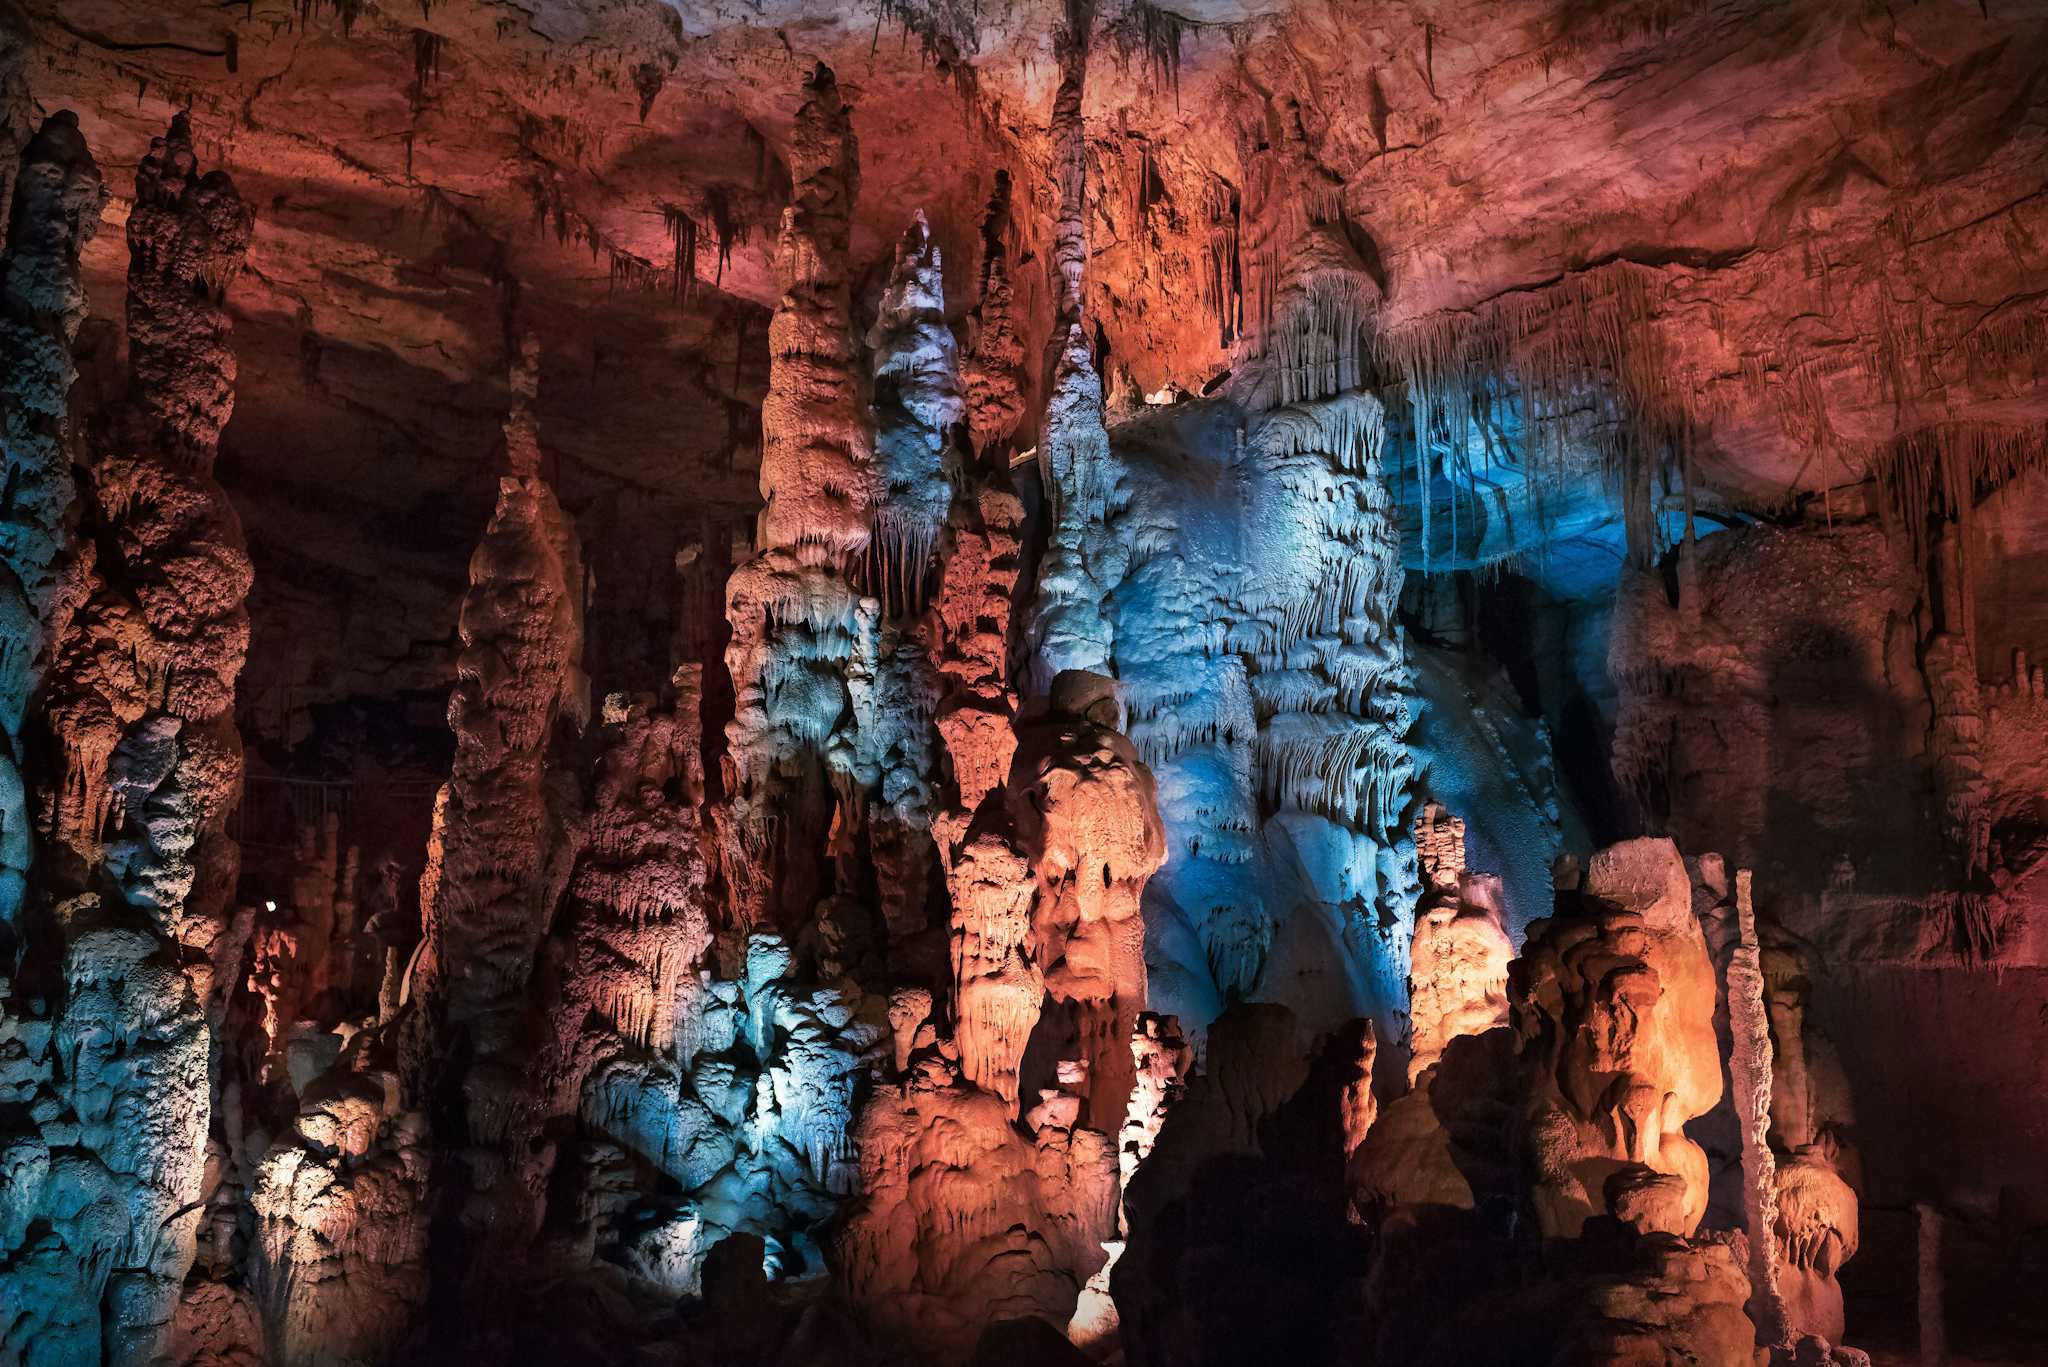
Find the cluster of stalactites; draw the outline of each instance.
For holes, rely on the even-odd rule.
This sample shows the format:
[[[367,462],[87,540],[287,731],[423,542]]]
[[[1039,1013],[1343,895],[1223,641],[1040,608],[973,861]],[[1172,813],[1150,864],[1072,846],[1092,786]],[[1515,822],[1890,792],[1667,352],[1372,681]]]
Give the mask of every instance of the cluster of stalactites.
[[[1511,462],[1523,478],[1530,522],[1541,530],[1546,483],[1584,470],[1604,470],[1619,485],[1631,563],[1646,566],[1663,548],[1651,498],[1653,476],[1688,440],[1693,389],[1655,323],[1654,272],[1623,262],[1570,275],[1551,289],[1505,295],[1472,312],[1434,315],[1376,339],[1380,362],[1404,379],[1413,431],[1412,466],[1422,518],[1420,563],[1427,570],[1434,565],[1442,515],[1452,519],[1450,567],[1457,567],[1459,508],[1473,503],[1495,460]],[[1499,436],[1503,403],[1512,403],[1526,436],[1518,454]],[[1581,420],[1589,407],[1597,418],[1590,432]]]
[[[1350,392],[1313,404],[1283,407],[1268,415],[1247,441],[1247,456],[1273,498],[1298,511],[1278,530],[1288,543],[1273,549],[1290,563],[1279,574],[1265,566],[1263,580],[1246,587],[1251,617],[1230,627],[1227,640],[1252,666],[1251,691],[1261,722],[1256,746],[1258,780],[1267,800],[1285,809],[1315,812],[1399,842],[1414,765],[1407,749],[1409,671],[1395,612],[1401,581],[1398,527],[1381,471],[1383,412],[1372,396]]]
[[[1297,240],[1282,271],[1269,323],[1262,337],[1266,361],[1272,372],[1272,398],[1281,405],[1314,402],[1360,387],[1364,380],[1366,324],[1378,301],[1378,290],[1350,243],[1331,225],[1309,226]]]

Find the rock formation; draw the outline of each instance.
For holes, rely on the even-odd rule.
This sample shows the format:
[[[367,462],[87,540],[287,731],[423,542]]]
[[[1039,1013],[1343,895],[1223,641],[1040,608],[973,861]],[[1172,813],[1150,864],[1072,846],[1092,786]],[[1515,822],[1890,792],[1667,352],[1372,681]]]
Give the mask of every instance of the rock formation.
[[[820,892],[824,842],[836,802],[830,777],[847,769],[846,742],[832,741],[849,707],[848,664],[874,634],[876,607],[863,605],[848,577],[853,559],[870,548],[876,497],[874,456],[860,400],[847,272],[848,231],[860,177],[849,113],[832,72],[821,66],[808,79],[790,157],[795,196],[783,217],[776,262],[781,295],[770,325],[771,376],[762,414],[761,498],[756,557],[736,569],[728,584],[726,615],[734,631],[725,655],[737,698],[728,729],[725,786],[733,805],[720,826],[721,866],[737,928],[788,926],[809,915]]]
[[[50,665],[52,649],[76,605],[76,588],[69,588],[71,480],[67,400],[76,372],[71,347],[87,310],[79,257],[96,232],[106,192],[73,113],[53,114],[22,150],[18,173],[10,169],[9,229],[0,274],[6,314],[0,340],[9,381],[3,401],[10,490],[4,549],[7,567],[4,606],[7,646],[0,654],[0,695],[8,752],[0,760],[0,903],[12,945],[19,946],[31,852],[31,819],[23,746],[28,709]]]
[[[225,173],[199,176],[187,120],[179,115],[141,163],[127,229],[128,393],[77,451],[61,441],[66,346],[77,315],[75,261],[102,203],[98,177],[70,116],[60,115],[25,150],[9,238],[10,344],[27,346],[23,413],[9,415],[10,501],[22,515],[14,541],[19,626],[7,650],[18,707],[37,703],[48,735],[48,769],[36,797],[38,854],[30,899],[35,925],[16,922],[16,962],[30,972],[14,989],[35,1005],[17,1098],[34,1128],[18,1137],[12,1197],[27,1288],[16,1323],[31,1357],[150,1361],[169,1332],[196,1250],[211,1111],[209,1018],[219,1020],[214,991],[231,972],[228,906],[237,876],[237,848],[224,829],[240,793],[242,744],[230,710],[247,640],[248,565],[238,522],[211,474],[221,432],[232,410],[235,367],[223,298],[250,240],[251,217]],[[72,457],[80,456],[87,506],[71,509]],[[0,818],[26,852],[19,810]]]
[[[1547,1235],[1574,1237],[1590,1215],[1609,1214],[1643,1230],[1690,1236],[1706,1210],[1708,1173],[1703,1151],[1684,1134],[1684,1123],[1707,1112],[1722,1096],[1718,1046],[1713,1037],[1714,975],[1700,926],[1693,916],[1690,878],[1669,841],[1644,840],[1602,850],[1587,871],[1581,910],[1534,929],[1510,975],[1510,997],[1525,1056],[1541,1069],[1541,1078],[1524,1104],[1522,1162],[1528,1166],[1535,1217]]]
[[[1409,983],[1411,1034],[1408,1068],[1410,1085],[1439,1059],[1450,1038],[1479,1034],[1507,1020],[1508,966],[1514,952],[1502,924],[1498,877],[1472,874],[1465,866],[1464,823],[1433,803],[1417,819],[1416,847],[1428,893],[1417,908]]]
[[[535,5],[18,0],[0,13],[0,1361],[223,1367],[622,1361],[758,1364],[1731,1362],[2034,1361],[2048,1335],[2027,1256],[2048,1220],[2038,1039],[2048,1015],[2048,311],[2048,20],[2035,5],[1231,0]]]
[[[588,717],[588,684],[581,671],[585,585],[576,533],[540,472],[541,454],[531,408],[537,378],[538,344],[529,336],[512,370],[513,409],[505,424],[506,457],[496,508],[471,561],[471,589],[462,602],[460,625],[464,648],[447,716],[457,742],[453,772],[439,799],[421,894],[423,938],[410,978],[417,1011],[407,1065],[409,1105],[447,1107],[452,1132],[436,1135],[438,1161],[455,1164],[460,1175],[442,1187],[442,1199],[458,1202],[463,1244],[452,1265],[476,1269],[486,1286],[504,1270],[484,1242],[513,1236],[523,1245],[539,1228],[546,1168],[537,1143],[544,1106],[531,1072],[535,1043],[529,992],[540,947],[569,874],[583,819],[550,773],[559,730],[580,728]]]

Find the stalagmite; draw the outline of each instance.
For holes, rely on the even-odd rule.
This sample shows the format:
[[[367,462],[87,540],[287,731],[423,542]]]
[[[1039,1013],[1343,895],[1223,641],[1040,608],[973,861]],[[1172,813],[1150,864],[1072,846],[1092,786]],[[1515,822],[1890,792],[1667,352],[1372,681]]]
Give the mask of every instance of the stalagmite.
[[[554,1005],[554,1040],[540,1070],[552,1095],[549,1115],[576,1115],[592,1060],[601,1053],[640,1050],[671,1057],[687,1027],[685,986],[695,982],[711,948],[712,933],[704,902],[707,874],[700,847],[699,804],[702,798],[700,665],[678,666],[673,711],[659,709],[651,697],[609,696],[603,710],[605,753],[599,758],[593,805],[582,853],[566,888],[553,946],[561,997]]]
[[[1019,847],[1013,812],[999,795],[984,811],[953,858],[948,874],[952,901],[951,946],[959,1070],[966,1081],[1003,1099],[1015,1114],[1019,1102],[1018,1071],[1032,1031],[1038,1022],[1045,991],[1043,968],[1031,951],[1034,879],[1026,853]]]
[[[1074,1125],[1075,1104],[1041,1106],[1031,1136],[1020,1135],[1000,1097],[963,1081],[943,1042],[914,1058],[908,1078],[882,1087],[862,1115],[857,1136],[862,1197],[839,1242],[849,1294],[890,1340],[911,1345],[941,1361],[964,1361],[982,1330],[995,1320],[1032,1315],[1065,1326],[1088,1279],[1104,1262],[1103,1243],[1114,1235],[1117,1192],[1116,1157],[1106,1135]]]
[[[128,218],[128,393],[90,439],[83,482],[91,497],[80,518],[94,548],[71,567],[66,621],[49,621],[55,643],[43,704],[55,769],[38,805],[45,848],[36,879],[57,906],[55,955],[68,985],[53,1027],[66,1062],[51,1078],[68,1097],[48,1113],[91,1175],[66,1181],[119,1193],[120,1219],[93,1234],[113,1259],[58,1302],[95,1307],[98,1323],[46,1330],[51,1351],[82,1330],[109,1361],[149,1361],[161,1347],[195,1256],[211,1109],[208,1023],[240,943],[227,933],[239,852],[224,830],[241,788],[241,741],[230,711],[249,633],[243,603],[251,578],[238,520],[211,475],[221,431],[232,409],[235,368],[223,298],[248,245],[252,217],[223,172],[199,176],[187,120],[179,115],[138,166],[135,205]],[[45,161],[31,145],[16,199],[46,194],[62,224],[54,239],[35,229],[10,235],[10,254],[54,250],[43,284],[64,281],[63,244],[80,242],[101,198],[82,146]],[[9,472],[16,506],[33,514],[55,511],[32,463]],[[17,584],[46,592],[54,559],[17,568]],[[43,642],[30,630],[15,637],[25,665],[43,663]]]
[[[1117,1311],[1111,1291],[1111,1279],[1129,1230],[1121,1196],[1152,1151],[1168,1113],[1184,1094],[1193,1053],[1175,1017],[1141,1012],[1129,1040],[1134,1066],[1134,1082],[1119,1139],[1118,1164],[1119,1192],[1116,1239],[1105,1243],[1106,1261],[1085,1286],[1067,1330],[1069,1340],[1086,1350],[1104,1354],[1114,1349],[1119,1329]]]
[[[977,471],[956,497],[947,530],[948,543],[932,608],[931,635],[935,639],[942,690],[934,722],[950,764],[956,800],[934,818],[933,833],[942,859],[949,859],[982,801],[1005,780],[1016,745],[1013,721],[1016,700],[1008,679],[1008,639],[1014,589],[1020,569],[1024,516],[1022,502],[1006,487],[998,487],[988,471]]]
[[[1436,804],[1428,804],[1417,818],[1417,848],[1428,891],[1417,909],[1409,980],[1411,1032],[1408,1072],[1411,1085],[1439,1059],[1451,1038],[1482,1033],[1508,1020],[1507,981],[1513,949],[1501,920],[1499,881],[1495,876],[1473,874],[1464,868],[1464,823]]]
[[[420,1110],[403,1108],[400,1083],[388,1043],[367,1040],[304,1090],[293,1126],[262,1157],[249,1201],[256,1223],[250,1285],[270,1363],[280,1367],[370,1367],[387,1359],[409,1334],[426,1299],[429,1181],[432,1166],[427,1119]]]
[[[975,458],[965,463],[945,529],[945,545],[929,630],[944,683],[936,723],[951,768],[955,801],[934,819],[933,832],[941,861],[948,860],[986,796],[1004,781],[1016,746],[1012,721],[1016,702],[1009,669],[1010,629],[1025,532],[1025,508],[1011,486],[1010,449],[1024,416],[1024,346],[1017,333],[1007,242],[1010,186],[1008,172],[999,172],[983,226],[982,293],[973,313],[973,339],[964,378],[968,427]]]
[[[1114,495],[1108,437],[1103,418],[1101,382],[1079,323],[1068,328],[1057,355],[1039,449],[1039,467],[1051,523],[1048,543],[1039,565],[1037,588],[1025,614],[1025,631],[1033,649],[1029,674],[1032,691],[1043,694],[1057,674],[1069,670],[1106,670],[1113,648],[1112,628],[1103,611],[1105,597],[1121,578],[1126,552],[1105,527]]]
[[[1011,277],[1010,228],[1012,184],[1009,172],[998,169],[982,227],[981,291],[971,315],[971,342],[963,380],[971,447],[996,470],[1007,474],[1009,449],[1025,417],[1026,350],[1018,329],[1016,287]]]
[[[1537,1048],[1544,1073],[1529,1106],[1524,1146],[1533,1177],[1532,1204],[1546,1235],[1574,1238],[1591,1215],[1611,1214],[1640,1228],[1690,1237],[1707,1205],[1707,1167],[1703,1152],[1682,1130],[1685,1122],[1708,1111],[1721,1097],[1719,1053],[1713,1033],[1714,973],[1691,904],[1691,883],[1671,843],[1644,839],[1611,847],[1597,855],[1588,871],[1583,909],[1542,924],[1511,969],[1510,990],[1517,1030]]]
[[[1142,889],[1166,858],[1152,775],[1117,729],[1114,685],[1099,676],[1069,671],[1054,679],[1049,718],[1023,731],[1012,773],[1017,836],[1038,883],[1030,913],[1030,953],[1043,968],[1047,997],[1073,1007],[1088,1077],[1086,1123],[1105,1133],[1114,1133],[1124,1118],[1135,1067],[1127,1042],[1147,1001],[1143,919],[1139,913]]]
[[[512,369],[513,408],[505,424],[507,471],[499,480],[497,507],[471,561],[471,583],[459,616],[463,648],[447,715],[457,743],[453,772],[441,795],[421,896],[424,938],[413,973],[413,998],[421,1007],[407,1064],[413,1097],[459,1096],[462,1131],[438,1140],[457,1166],[441,1195],[459,1204],[464,1245],[448,1253],[482,1287],[505,1269],[487,1254],[484,1239],[528,1238],[540,1219],[543,1166],[533,1148],[543,1106],[531,1074],[528,990],[536,958],[575,855],[577,817],[550,781],[558,730],[581,728],[588,716],[588,684],[581,671],[584,576],[575,529],[540,474],[540,448],[531,408],[538,377],[538,344],[529,337]]]
[[[794,200],[784,212],[776,259],[781,295],[770,324],[770,381],[762,412],[761,511],[755,559],[735,570],[727,587],[727,616],[734,630],[726,655],[737,698],[729,726],[725,786],[731,802],[717,829],[732,923],[739,932],[810,916],[818,893],[832,796],[827,776],[847,763],[831,756],[830,738],[851,705],[846,675],[864,637],[872,644],[874,607],[864,609],[847,575],[872,541],[877,479],[856,371],[847,270],[848,224],[858,189],[857,153],[848,111],[831,70],[820,65],[808,79],[790,150]]]
[[[1733,1041],[1729,1064],[1738,1118],[1742,1126],[1743,1206],[1750,1251],[1751,1311],[1761,1343],[1778,1346],[1789,1328],[1778,1273],[1778,1183],[1775,1159],[1769,1145],[1772,1047],[1764,1000],[1764,984],[1751,891],[1752,875],[1745,869],[1736,874],[1737,941],[1726,973],[1729,1017]]]
[[[1920,1367],[1943,1367],[1948,1361],[1944,1299],[1946,1287],[1942,1264],[1943,1214],[1931,1203],[1922,1202],[1915,1205],[1916,1227],[1917,1317]]]

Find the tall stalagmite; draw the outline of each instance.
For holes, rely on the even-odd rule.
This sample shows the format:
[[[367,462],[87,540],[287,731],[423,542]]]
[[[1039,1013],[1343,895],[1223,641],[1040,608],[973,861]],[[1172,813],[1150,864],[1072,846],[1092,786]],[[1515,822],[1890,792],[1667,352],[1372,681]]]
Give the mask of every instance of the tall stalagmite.
[[[575,530],[540,473],[540,451],[531,407],[537,385],[538,344],[529,336],[512,370],[513,409],[505,425],[507,473],[500,478],[496,509],[470,563],[470,585],[459,614],[463,648],[447,715],[457,741],[452,775],[440,794],[421,895],[423,940],[414,972],[413,997],[422,1010],[414,1029],[409,1082],[454,1128],[435,1137],[450,1166],[440,1197],[460,1204],[464,1246],[451,1267],[501,1267],[505,1239],[523,1248],[539,1223],[546,1164],[534,1145],[543,1109],[531,1068],[541,1032],[527,1001],[531,975],[580,841],[580,816],[554,776],[557,733],[587,722],[589,684],[582,673],[584,574]]]
[[[733,925],[739,933],[809,917],[818,897],[835,786],[844,801],[849,785],[827,782],[850,765],[844,741],[833,743],[849,708],[848,664],[874,629],[874,608],[864,607],[848,576],[872,538],[876,479],[855,359],[847,262],[850,215],[858,190],[857,148],[833,72],[821,65],[808,77],[790,151],[794,198],[784,212],[776,259],[781,295],[770,324],[770,379],[762,413],[761,495],[756,557],[734,571],[727,588],[727,616],[734,630],[726,655],[737,697],[728,732],[726,787],[730,802],[717,830]]]
[[[1004,781],[1015,749],[1013,722],[1016,700],[1009,669],[1010,630],[1025,528],[1025,510],[1012,485],[1010,459],[1024,415],[1024,346],[1018,335],[1007,239],[1010,191],[1009,174],[1000,172],[983,224],[982,293],[972,316],[973,338],[964,378],[967,423],[974,456],[964,467],[948,520],[946,547],[932,609],[935,654],[945,682],[935,723],[951,765],[955,802],[935,819],[934,834],[942,859],[948,859],[984,798]]]
[[[40,1364],[143,1359],[148,1348],[129,1334],[136,1318],[109,1279],[110,1268],[144,1266],[155,1251],[156,1226],[137,1231],[131,1213],[168,1215],[182,1194],[156,1182],[142,1133],[150,1122],[148,1097],[120,1094],[122,1113],[113,1113],[122,1072],[105,1072],[107,1056],[153,1021],[152,989],[162,989],[173,1012],[183,989],[147,934],[98,926],[98,906],[61,901],[30,882],[36,845],[30,822],[32,770],[21,743],[53,650],[77,599],[77,569],[71,564],[72,434],[65,419],[76,373],[71,346],[87,310],[78,257],[98,226],[106,193],[73,114],[52,115],[25,148],[13,185],[6,250],[0,257],[0,358],[9,381],[0,390],[10,494],[0,526],[0,637],[0,719],[6,736],[0,757],[0,962],[8,975],[0,993],[0,1036],[10,1057],[0,1131],[8,1191],[0,1220],[0,1255],[8,1265],[0,1348],[9,1359]],[[184,1080],[204,1066],[203,1043],[180,1024],[150,1042],[128,1065],[139,1080],[156,1074]]]
[[[1092,6],[1087,0],[1075,0],[1060,40],[1061,79],[1051,119],[1053,189],[1058,203],[1053,252],[1057,294],[1039,445],[1039,467],[1049,524],[1048,540],[1040,561],[1036,592],[1027,609],[1024,629],[1029,647],[1028,678],[1031,693],[1043,695],[1059,672],[1072,669],[1108,674],[1114,635],[1102,605],[1120,578],[1128,552],[1105,527],[1115,495],[1101,381],[1087,332],[1084,305],[1084,275],[1087,258],[1087,138],[1083,111]]]

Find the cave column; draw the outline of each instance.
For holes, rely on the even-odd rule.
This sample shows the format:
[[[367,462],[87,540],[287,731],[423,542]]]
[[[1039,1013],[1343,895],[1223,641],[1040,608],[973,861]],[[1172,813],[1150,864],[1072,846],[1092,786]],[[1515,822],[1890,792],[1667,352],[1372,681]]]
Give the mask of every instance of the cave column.
[[[846,678],[857,653],[872,649],[872,609],[864,612],[850,576],[872,540],[876,478],[855,356],[847,257],[851,212],[858,190],[857,150],[849,113],[832,72],[820,64],[808,78],[791,143],[792,203],[785,209],[775,259],[781,295],[769,324],[770,378],[762,412],[763,448],[757,554],[727,581],[726,611],[734,633],[725,655],[735,688],[735,713],[728,727],[725,786],[730,808],[719,819],[718,846],[729,899],[731,953],[754,927],[793,923],[812,914],[823,883],[824,847],[836,802],[846,829],[858,825],[850,752],[832,741],[851,704]]]

